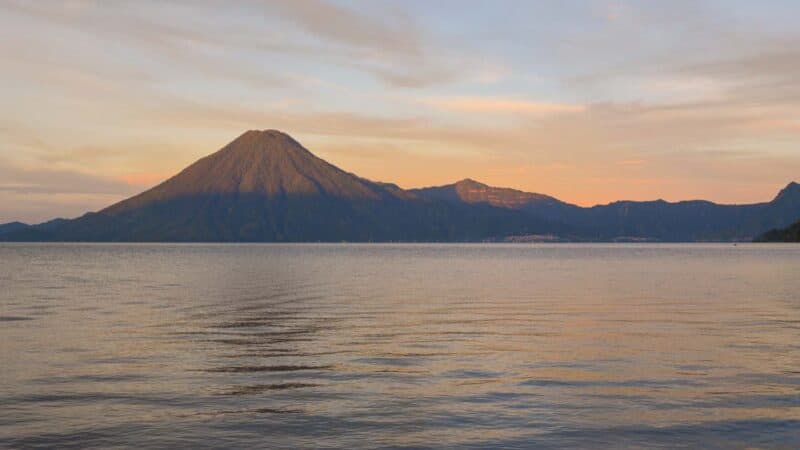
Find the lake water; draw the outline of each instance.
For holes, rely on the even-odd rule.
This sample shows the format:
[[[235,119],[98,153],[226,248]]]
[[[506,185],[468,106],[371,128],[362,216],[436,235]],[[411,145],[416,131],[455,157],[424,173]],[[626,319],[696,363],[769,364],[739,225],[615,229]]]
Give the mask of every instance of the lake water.
[[[800,448],[800,245],[59,245],[7,244],[0,247],[0,447],[260,447],[635,448]]]

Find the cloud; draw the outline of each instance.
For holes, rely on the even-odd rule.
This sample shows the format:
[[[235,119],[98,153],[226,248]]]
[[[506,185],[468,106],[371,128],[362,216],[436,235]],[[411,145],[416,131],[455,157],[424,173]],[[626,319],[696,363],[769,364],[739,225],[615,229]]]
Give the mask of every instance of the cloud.
[[[772,49],[754,54],[740,56],[733,58],[719,59],[686,66],[678,69],[682,72],[713,78],[726,85],[725,95],[729,104],[737,104],[784,105],[788,103],[800,105],[800,87],[796,81],[800,76],[800,39],[774,44],[778,50]]]
[[[447,98],[434,98],[424,99],[420,102],[442,109],[464,112],[518,113],[539,115],[582,112],[586,110],[586,106],[572,104],[537,102],[507,98],[477,97],[451,97]]]
[[[458,77],[450,70],[440,67],[424,68],[426,67],[412,67],[404,68],[371,68],[367,69],[383,81],[395,87],[408,88],[422,88],[455,80]]]
[[[20,166],[5,160],[0,160],[0,223],[17,220],[29,223],[37,223],[58,217],[76,217],[90,211],[96,211],[132,195],[141,190],[143,186],[136,186],[123,181],[69,170],[58,170]]]
[[[174,173],[158,172],[141,172],[139,173],[132,173],[121,176],[117,178],[129,185],[147,187],[151,187],[169,178],[174,175]]]
[[[622,160],[617,162],[617,164],[621,166],[632,167],[639,167],[645,164],[646,162],[645,160],[641,159],[628,159],[626,160]]]
[[[6,11],[58,27],[60,33],[65,29],[110,37],[110,42],[137,44],[156,58],[151,62],[169,65],[173,69],[192,69],[192,76],[231,80],[257,87],[287,87],[295,81],[290,73],[264,72],[258,65],[241,58],[236,58],[236,64],[220,64],[222,51],[254,45],[262,50],[302,53],[313,50],[270,39],[262,33],[257,40],[240,31],[236,33],[225,32],[211,33],[203,30],[200,24],[177,24],[143,14],[128,5],[127,12],[120,14],[120,4],[87,4],[77,10],[66,6],[62,8],[11,1],[0,6]],[[157,82],[159,78],[156,73],[125,60],[108,63],[114,58],[104,58],[99,61],[83,57],[80,50],[62,46],[71,41],[55,42],[47,40],[40,42],[41,35],[26,39],[21,35],[11,35],[20,42],[9,39],[6,46],[0,45],[3,58],[24,63],[46,73],[54,67],[62,71],[81,73],[99,78],[106,77],[141,87]],[[125,48],[125,53],[131,53],[133,49]],[[62,51],[54,51],[61,47]]]
[[[89,211],[96,211],[121,199],[116,197],[109,196],[82,194],[53,194],[8,192],[0,190],[0,223],[5,223],[13,221],[19,221],[31,224],[39,223],[56,218],[72,218],[80,216]]]
[[[214,1],[176,1],[166,4],[144,1],[133,4],[105,3],[83,4],[81,8],[57,7],[12,1],[0,5],[1,10],[69,29],[101,35],[139,45],[152,54],[161,55],[160,64],[169,64],[171,69],[190,68],[198,69],[192,76],[224,78],[249,84],[279,88],[291,85],[296,77],[276,64],[270,64],[268,71],[263,69],[251,53],[312,63],[330,65],[366,73],[389,85],[397,87],[423,87],[447,82],[469,76],[465,71],[468,60],[425,40],[428,34],[409,17],[395,11],[378,10],[376,14],[370,15],[323,0],[303,0],[280,2],[244,1],[232,5]],[[28,53],[26,57],[33,59],[40,58],[39,53]],[[14,47],[29,46],[28,41]],[[208,20],[209,16],[220,20]]]
[[[276,13],[301,27],[304,30],[326,41],[332,41],[351,46],[370,49],[382,52],[389,52],[413,55],[419,54],[422,45],[419,40],[420,30],[416,28],[408,17],[395,15],[393,21],[381,20],[323,0],[293,0],[288,2],[271,2],[265,11]]]
[[[679,150],[696,151],[728,145],[764,151],[762,147],[753,137],[779,127],[781,133],[800,136],[796,123],[790,120],[792,108],[776,110],[764,107],[730,108],[724,103],[696,103],[666,104],[641,103],[599,103],[586,105],[554,104],[506,100],[460,98],[456,101],[435,99],[434,107],[470,112],[515,113],[513,120],[476,123],[469,122],[441,120],[422,111],[406,116],[385,116],[342,111],[263,109],[238,105],[223,105],[179,100],[153,109],[141,109],[135,119],[137,128],[168,122],[173,128],[216,130],[234,135],[244,129],[259,128],[276,128],[302,136],[312,135],[391,140],[408,145],[422,145],[449,148],[454,152],[468,152],[478,149],[489,155],[501,150],[508,159],[533,158],[541,162],[550,162],[554,159],[572,159],[589,162],[603,159],[613,154],[620,160],[645,159],[646,154]]]
[[[133,194],[136,190],[126,183],[114,179],[96,176],[75,171],[20,167],[0,160],[0,191],[7,192],[30,194],[83,194],[121,196]]]
[[[615,22],[619,20],[624,16],[625,12],[624,6],[617,2],[608,2],[605,6],[603,13],[604,18],[609,22]]]

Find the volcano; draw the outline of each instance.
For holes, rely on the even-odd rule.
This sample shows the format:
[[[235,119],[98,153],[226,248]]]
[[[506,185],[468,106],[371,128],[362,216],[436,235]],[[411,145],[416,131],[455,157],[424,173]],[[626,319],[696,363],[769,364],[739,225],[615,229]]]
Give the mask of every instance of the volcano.
[[[274,130],[250,130],[218,151],[197,161],[176,175],[151,189],[101,210],[64,223],[54,230],[30,229],[5,235],[12,240],[201,242],[396,241],[472,241],[508,235],[552,232],[559,227],[544,220],[532,218],[519,211],[487,205],[477,208],[422,197],[391,184],[371,181],[345,171],[317,157],[286,133]]]
[[[115,215],[161,202],[183,198],[202,196],[258,196],[268,198],[277,198],[289,196],[308,197],[320,197],[375,200],[386,194],[386,190],[379,185],[346,172],[315,156],[287,134],[274,130],[252,130],[246,132],[220,150],[199,160],[168,180],[153,188],[134,197],[111,206],[100,212]]]

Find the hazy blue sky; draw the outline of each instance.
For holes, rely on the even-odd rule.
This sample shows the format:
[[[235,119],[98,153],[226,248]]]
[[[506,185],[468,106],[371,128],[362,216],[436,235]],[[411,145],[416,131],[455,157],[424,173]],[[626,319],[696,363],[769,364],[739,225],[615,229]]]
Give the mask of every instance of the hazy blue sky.
[[[448,183],[467,176],[491,184],[550,194],[572,203],[591,204],[619,199],[704,198],[726,202],[768,201],[786,182],[800,179],[800,3],[794,1],[636,1],[283,1],[0,1],[0,222],[76,215],[99,208],[152,185],[250,129],[276,128],[290,133],[313,152],[358,175],[407,187]]]

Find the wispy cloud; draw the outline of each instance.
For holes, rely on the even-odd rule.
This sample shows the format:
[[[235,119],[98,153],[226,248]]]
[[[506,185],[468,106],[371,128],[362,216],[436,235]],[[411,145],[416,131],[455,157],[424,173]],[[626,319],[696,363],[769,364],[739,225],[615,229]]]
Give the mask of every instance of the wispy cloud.
[[[586,110],[585,105],[539,102],[509,98],[477,97],[445,97],[443,98],[430,98],[421,100],[422,103],[441,109],[464,112],[516,113],[521,113],[539,115],[582,112]]]
[[[136,173],[131,173],[119,176],[118,178],[125,183],[137,187],[151,187],[169,178],[174,175],[174,173],[168,172],[138,172]]]
[[[77,194],[110,195],[118,196],[129,195],[136,191],[131,186],[118,180],[67,170],[54,170],[38,168],[19,167],[5,161],[0,161],[0,191],[20,193],[55,194]]]
[[[291,83],[293,76],[277,66],[271,66],[269,72],[260,70],[251,58],[241,58],[243,52],[253,52],[293,59],[297,58],[364,72],[388,84],[399,87],[423,87],[469,76],[464,70],[465,59],[425,41],[425,30],[418,26],[411,17],[400,14],[369,15],[325,0],[301,0],[286,2],[265,2],[253,0],[231,4],[213,1],[173,1],[163,8],[164,14],[153,14],[161,6],[160,2],[143,1],[136,4],[102,3],[86,4],[79,8],[32,4],[11,0],[0,8],[10,12],[47,22],[53,25],[124,39],[135,43],[174,62],[201,69],[195,76],[214,76],[278,87]],[[217,15],[226,16],[228,21],[207,20]],[[235,64],[220,64],[221,60],[235,61]],[[460,62],[458,71],[453,65]]]
[[[323,0],[295,0],[288,2],[271,2],[262,9],[266,13],[275,13],[297,25],[304,30],[323,40],[360,48],[371,49],[378,52],[387,52],[413,55],[421,53],[422,44],[419,39],[423,31],[416,27],[410,18],[401,14],[392,15],[390,20],[378,17],[372,17],[351,9]]]

